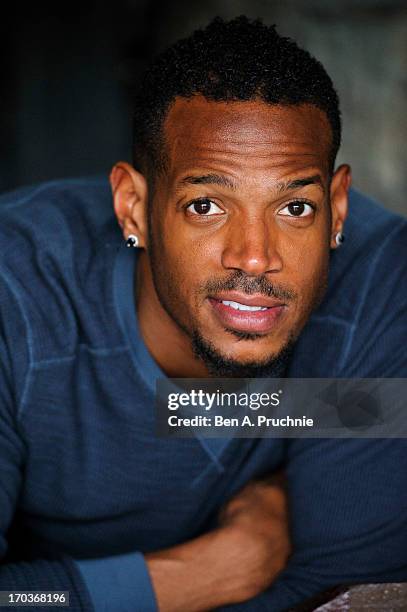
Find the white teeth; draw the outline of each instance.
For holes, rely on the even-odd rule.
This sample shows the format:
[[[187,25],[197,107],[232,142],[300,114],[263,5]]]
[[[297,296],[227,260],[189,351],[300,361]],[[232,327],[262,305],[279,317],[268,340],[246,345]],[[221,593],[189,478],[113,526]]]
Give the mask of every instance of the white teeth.
[[[227,306],[229,306],[237,310],[250,311],[262,311],[267,310],[267,307],[254,306],[250,306],[233,301],[222,300],[222,303]]]

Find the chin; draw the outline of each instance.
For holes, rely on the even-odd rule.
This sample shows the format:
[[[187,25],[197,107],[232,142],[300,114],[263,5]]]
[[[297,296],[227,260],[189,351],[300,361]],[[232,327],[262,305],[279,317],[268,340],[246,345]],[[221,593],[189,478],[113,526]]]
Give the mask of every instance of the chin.
[[[265,377],[280,377],[284,376],[292,351],[295,342],[291,336],[284,342],[271,346],[261,346],[268,337],[257,334],[245,334],[234,341],[231,346],[232,350],[228,351],[225,345],[221,348],[195,331],[192,336],[192,346],[195,356],[203,361],[211,375],[219,377],[244,377],[248,378]]]
[[[284,345],[265,345],[259,340],[242,338],[235,340],[230,348],[220,347],[218,353],[226,359],[229,359],[241,364],[250,363],[256,363],[261,364],[275,358],[280,354],[284,347]]]

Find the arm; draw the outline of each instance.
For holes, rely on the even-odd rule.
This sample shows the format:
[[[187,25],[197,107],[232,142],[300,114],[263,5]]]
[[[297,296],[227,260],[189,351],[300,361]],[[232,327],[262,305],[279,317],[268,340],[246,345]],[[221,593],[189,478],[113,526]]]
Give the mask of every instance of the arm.
[[[0,560],[4,559],[8,551],[6,533],[13,519],[22,484],[22,475],[25,459],[25,446],[19,432],[15,411],[18,389],[23,393],[25,376],[28,368],[27,346],[25,336],[25,325],[14,297],[1,278],[0,278],[0,492]],[[28,562],[0,562],[0,590],[62,590],[70,592],[70,610],[77,612],[93,610],[87,591],[73,560],[68,557],[62,556],[52,560],[36,560]],[[18,366],[13,365],[12,353],[18,356]],[[15,334],[9,334],[12,328],[16,330]],[[2,309],[5,316],[1,315]]]
[[[357,583],[407,582],[407,473],[404,467],[407,461],[407,440],[368,439],[364,440],[305,439],[289,441],[287,480],[292,529],[291,533],[293,552],[286,567],[268,589],[248,602],[225,608],[225,611],[254,612],[281,612],[337,585]]]
[[[0,589],[21,590],[70,590],[71,610],[101,611],[111,604],[117,612],[133,610],[135,603],[142,612],[155,611],[157,607],[164,612],[194,612],[248,599],[264,588],[282,568],[288,553],[288,538],[286,526],[285,495],[276,487],[249,486],[224,509],[219,528],[192,541],[163,551],[144,556],[139,553],[96,559],[76,561],[68,557],[61,557],[52,561],[42,560],[0,565]],[[0,473],[9,475],[8,479],[3,477],[0,486],[1,508],[7,508],[6,499],[13,499],[2,519],[10,519],[13,514],[20,482],[23,451],[21,442],[10,421],[6,429],[4,420],[0,432]],[[3,520],[1,542],[6,549],[5,531],[9,520]],[[267,506],[275,512],[264,512]],[[247,566],[241,563],[244,557]]]
[[[24,392],[30,371],[29,330],[16,293],[12,290],[13,282],[0,275],[0,510],[0,590],[49,590],[70,591],[70,610],[77,612],[87,612],[104,610],[109,607],[117,612],[134,609],[134,603],[144,597],[143,612],[156,610],[155,599],[147,569],[142,554],[120,555],[106,558],[78,561],[67,555],[59,555],[52,559],[38,559],[27,561],[11,560],[12,556],[16,557],[13,550],[8,550],[7,533],[12,523],[23,484],[23,475],[26,459],[25,445],[18,418],[19,408],[24,398]]]
[[[163,551],[147,555],[146,559],[155,589],[160,612],[197,612],[244,601],[253,597],[272,582],[285,565],[289,552],[289,542],[287,520],[286,497],[281,477],[265,482],[254,482],[249,484],[225,506],[220,515],[219,528],[185,544]]]

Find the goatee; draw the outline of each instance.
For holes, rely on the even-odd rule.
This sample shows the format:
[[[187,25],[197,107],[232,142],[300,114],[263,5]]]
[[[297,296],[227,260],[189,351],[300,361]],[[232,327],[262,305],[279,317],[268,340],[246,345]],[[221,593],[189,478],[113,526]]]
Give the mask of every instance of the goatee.
[[[211,376],[222,378],[277,378],[284,377],[288,367],[295,343],[295,339],[290,337],[288,341],[278,353],[273,355],[262,361],[252,361],[242,363],[224,356],[216,349],[212,343],[206,340],[195,330],[192,335],[192,347],[195,357],[204,362]],[[241,340],[248,341],[255,340],[259,334],[242,334]]]

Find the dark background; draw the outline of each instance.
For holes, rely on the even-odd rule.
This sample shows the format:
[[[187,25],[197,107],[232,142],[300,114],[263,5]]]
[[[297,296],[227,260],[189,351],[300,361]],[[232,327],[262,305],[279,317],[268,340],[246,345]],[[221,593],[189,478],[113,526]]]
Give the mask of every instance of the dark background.
[[[176,0],[166,3],[149,0],[122,0],[118,2],[60,2],[47,7],[36,4],[20,5],[11,12],[2,12],[0,30],[2,89],[0,119],[0,191],[48,179],[108,172],[113,163],[119,159],[131,160],[131,91],[152,54],[197,27],[206,24],[215,14],[231,17],[244,13],[252,17],[262,17],[266,23],[276,23],[281,34],[292,36],[321,60],[332,77],[340,95],[344,126],[343,143],[339,160],[351,163],[354,171],[354,185],[383,202],[388,208],[407,214],[407,178],[406,174],[407,142],[407,3],[394,0],[281,0],[212,0],[183,2]]]

